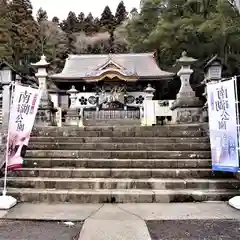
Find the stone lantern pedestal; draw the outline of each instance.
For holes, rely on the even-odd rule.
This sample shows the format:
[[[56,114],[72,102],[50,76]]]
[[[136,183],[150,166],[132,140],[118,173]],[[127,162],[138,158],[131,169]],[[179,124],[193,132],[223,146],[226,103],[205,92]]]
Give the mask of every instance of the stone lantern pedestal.
[[[173,122],[176,123],[198,123],[202,121],[202,102],[195,95],[195,93],[190,85],[190,77],[193,72],[191,68],[191,64],[198,60],[195,59],[187,56],[186,52],[183,52],[181,58],[176,61],[181,65],[181,69],[179,70],[178,75],[180,78],[181,82],[181,86],[176,100],[172,105],[171,109],[173,112]]]

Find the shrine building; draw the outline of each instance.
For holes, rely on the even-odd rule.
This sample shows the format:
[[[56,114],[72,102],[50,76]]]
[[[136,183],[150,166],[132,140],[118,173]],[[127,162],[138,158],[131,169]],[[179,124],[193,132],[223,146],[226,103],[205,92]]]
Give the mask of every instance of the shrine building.
[[[99,121],[105,121],[109,124],[110,120],[124,122],[141,123],[141,114],[143,114],[143,106],[146,99],[146,93],[150,96],[150,100],[156,102],[152,109],[155,113],[156,117],[164,115],[166,117],[171,116],[169,108],[169,102],[161,102],[161,90],[166,81],[172,80],[176,73],[163,71],[157,64],[154,53],[128,53],[128,54],[82,55],[70,55],[66,60],[65,65],[61,73],[54,74],[49,76],[51,84],[48,88],[48,92],[55,108],[61,108],[62,113],[65,124],[74,125],[78,123],[73,123],[74,116],[81,115],[83,125],[90,125]],[[35,64],[41,70],[41,61],[47,63],[43,58],[39,63]],[[166,110],[159,112],[161,107],[167,107]]]

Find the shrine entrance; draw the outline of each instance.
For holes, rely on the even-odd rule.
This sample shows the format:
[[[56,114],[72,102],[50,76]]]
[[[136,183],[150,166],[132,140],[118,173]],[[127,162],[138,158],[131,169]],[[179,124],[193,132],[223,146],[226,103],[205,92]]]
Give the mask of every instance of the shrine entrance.
[[[129,96],[129,85],[127,81],[120,74],[115,72],[115,76],[111,71],[111,77],[108,72],[106,72],[104,78],[99,81],[95,83],[96,99],[96,108],[85,108],[83,112],[83,118],[85,122],[91,122],[91,124],[104,123],[111,125],[111,123],[122,123],[126,122],[131,123],[132,120],[135,124],[136,122],[140,124],[140,106],[135,106],[128,104]]]

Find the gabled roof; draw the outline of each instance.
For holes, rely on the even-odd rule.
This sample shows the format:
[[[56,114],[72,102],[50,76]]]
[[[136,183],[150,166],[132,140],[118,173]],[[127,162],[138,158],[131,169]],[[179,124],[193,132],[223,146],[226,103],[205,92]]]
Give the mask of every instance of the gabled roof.
[[[137,54],[133,53],[127,54],[115,54],[93,55],[89,54],[81,55],[69,55],[65,63],[65,65],[61,73],[50,76],[51,78],[56,79],[84,79],[85,77],[93,75],[100,67],[107,66],[111,61],[115,65],[123,68],[124,72],[129,74],[138,76],[140,78],[155,78],[153,79],[168,78],[174,76],[175,74],[161,70],[158,66],[155,60],[153,53],[141,53]]]
[[[96,68],[96,70],[103,70],[110,67],[113,67],[119,70],[124,69],[125,68],[121,66],[117,63],[113,61],[111,57],[109,57],[108,61],[101,66]]]

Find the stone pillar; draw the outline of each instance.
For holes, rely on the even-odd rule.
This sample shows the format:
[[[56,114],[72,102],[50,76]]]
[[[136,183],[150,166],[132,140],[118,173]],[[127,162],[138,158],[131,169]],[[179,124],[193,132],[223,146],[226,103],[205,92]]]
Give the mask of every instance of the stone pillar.
[[[191,64],[198,60],[195,59],[187,56],[186,52],[183,52],[181,58],[176,61],[181,65],[181,69],[179,70],[178,75],[180,78],[181,82],[181,86],[178,94],[177,93],[177,98],[172,105],[171,109],[173,112],[173,123],[198,123],[201,121],[202,113],[202,102],[195,95],[195,93],[190,85],[190,77],[193,72],[191,68]]]
[[[47,68],[49,64],[46,60],[46,58],[43,54],[40,61],[31,65],[36,67],[38,71],[35,76],[38,78],[39,83],[39,87],[42,91],[42,95],[35,123],[36,125],[45,126],[50,126],[54,124],[55,124],[55,115],[56,109],[54,109],[48,90],[47,83],[47,78],[48,74],[47,72]]]
[[[70,106],[67,112],[66,119],[66,124],[69,125],[74,126],[78,126],[79,124],[79,110],[76,106],[77,100],[77,95],[78,91],[76,89],[74,85],[73,85],[70,90],[67,91],[67,92],[70,96]]]
[[[151,87],[151,84],[148,84],[147,88],[145,90],[145,98],[143,104],[143,112],[144,110],[143,116],[144,114],[142,124],[144,126],[151,126],[155,124],[156,124],[155,106],[155,104],[153,100],[155,89]]]

